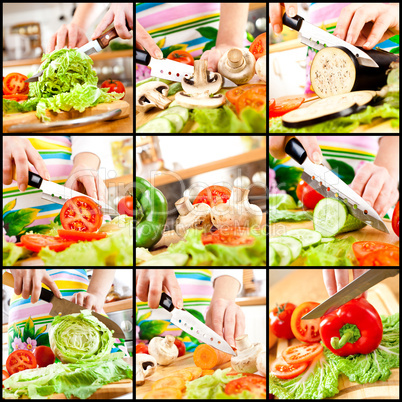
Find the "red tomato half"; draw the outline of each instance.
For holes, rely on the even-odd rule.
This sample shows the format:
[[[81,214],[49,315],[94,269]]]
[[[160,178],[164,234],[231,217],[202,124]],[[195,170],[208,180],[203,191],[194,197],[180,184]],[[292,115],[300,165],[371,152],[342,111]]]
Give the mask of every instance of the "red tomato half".
[[[316,356],[320,355],[323,351],[323,346],[319,343],[315,343],[310,345],[302,344],[296,345],[289,347],[282,352],[282,356],[285,361],[289,364],[298,364],[312,361]]]
[[[249,228],[235,227],[229,227],[225,228],[222,228],[212,233],[202,234],[202,241],[203,245],[212,244],[223,244],[229,246],[250,245],[254,243],[255,239],[254,237],[249,235]]]
[[[400,222],[399,215],[399,200],[394,210],[392,218],[392,226],[395,233],[399,238],[399,220]]]
[[[305,302],[298,306],[293,313],[291,319],[291,327],[293,333],[297,339],[303,342],[310,343],[314,343],[319,342],[321,338],[319,330],[320,328],[320,318],[308,320],[301,320],[302,317],[319,305],[319,303],[313,302]]]
[[[396,246],[388,243],[373,241],[363,241],[359,242],[355,242],[352,246],[355,256],[360,263],[365,257],[374,252],[388,250],[395,250],[399,251],[399,248]]]
[[[11,353],[8,357],[6,363],[6,367],[9,374],[12,375],[18,372],[23,371],[29,369],[33,369],[37,367],[37,362],[35,357],[33,353],[29,351],[25,350],[18,350]]]
[[[3,94],[5,95],[22,94],[28,94],[29,90],[29,84],[24,82],[27,78],[26,76],[18,73],[9,73],[3,80]]]
[[[258,398],[266,398],[266,378],[262,377],[257,378],[255,377],[241,377],[243,378],[236,379],[229,382],[226,386],[224,392],[229,395],[234,394],[238,394],[246,390],[254,394]]]
[[[94,232],[98,230],[102,224],[102,215],[100,207],[90,198],[82,196],[72,198],[65,203],[60,213],[60,218],[63,228],[67,230],[74,230],[82,232]]]
[[[28,249],[35,252],[39,252],[42,248],[47,247],[51,250],[58,252],[64,250],[73,244],[74,242],[58,237],[42,235],[38,234],[30,234],[21,236],[21,241],[24,246]]]
[[[373,252],[369,254],[360,261],[360,266],[400,266],[399,257],[399,248],[395,249],[380,250]]]
[[[226,203],[229,199],[231,195],[231,190],[225,187],[221,186],[209,186],[200,192],[197,196],[192,205],[199,203],[205,203],[212,207],[211,208],[221,203]]]
[[[81,232],[74,230],[58,230],[58,235],[59,233],[60,238],[69,240],[74,242],[81,241],[88,241],[99,240],[107,237],[107,233],[101,233],[85,232]]]

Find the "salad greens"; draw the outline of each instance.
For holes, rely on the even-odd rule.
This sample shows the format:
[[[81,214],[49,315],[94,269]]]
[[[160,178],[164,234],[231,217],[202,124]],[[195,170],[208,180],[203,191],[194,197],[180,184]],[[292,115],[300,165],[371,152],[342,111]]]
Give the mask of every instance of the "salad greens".
[[[50,346],[56,357],[63,363],[79,363],[94,362],[102,360],[109,355],[113,346],[114,340],[112,333],[105,324],[92,315],[90,310],[82,310],[81,313],[71,314],[63,316],[56,316],[53,321],[49,331],[49,340]]]
[[[30,83],[29,98],[27,101],[20,103],[13,100],[3,100],[3,111],[10,113],[31,111],[36,109],[36,116],[43,121],[48,121],[51,119],[46,116],[46,110],[50,110],[55,112],[66,111],[73,109],[82,112],[88,107],[92,107],[102,103],[108,103],[122,98],[125,94],[115,92],[109,93],[107,88],[97,89],[98,79],[95,70],[92,69],[93,62],[90,57],[76,49],[60,49],[48,54],[44,54],[42,58],[42,63],[39,70],[44,72],[37,82]]]

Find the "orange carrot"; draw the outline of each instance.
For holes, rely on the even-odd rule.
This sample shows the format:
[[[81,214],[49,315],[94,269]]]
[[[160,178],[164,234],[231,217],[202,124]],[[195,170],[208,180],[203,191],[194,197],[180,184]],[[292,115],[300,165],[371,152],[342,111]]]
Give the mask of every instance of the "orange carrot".
[[[217,366],[227,362],[231,360],[231,355],[220,351],[206,344],[200,344],[195,350],[193,356],[194,361],[196,366],[200,367],[204,370],[212,369]]]
[[[178,389],[169,387],[165,387],[167,388],[161,389],[153,390],[147,393],[144,397],[144,399],[182,399],[182,392]]]
[[[179,391],[183,391],[186,387],[185,382],[183,378],[178,376],[169,376],[161,379],[157,381],[152,384],[152,390],[163,389],[167,387],[175,388],[181,390]]]
[[[194,380],[200,377],[202,373],[202,369],[199,367],[190,367],[183,370],[189,371],[192,375],[192,380]]]
[[[208,375],[211,375],[216,371],[212,370],[202,370],[202,374],[201,377]]]
[[[176,371],[170,374],[170,376],[178,376],[184,379],[185,382],[193,380],[192,379],[192,374],[191,372],[184,369],[183,369]]]

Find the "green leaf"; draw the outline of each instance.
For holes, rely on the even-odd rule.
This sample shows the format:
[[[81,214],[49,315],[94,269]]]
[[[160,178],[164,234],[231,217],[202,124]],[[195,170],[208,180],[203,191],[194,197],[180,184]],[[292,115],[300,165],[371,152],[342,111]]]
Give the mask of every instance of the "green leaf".
[[[197,28],[196,31],[198,31],[201,35],[202,36],[208,39],[211,39],[216,40],[218,32],[219,31],[215,28],[211,27],[200,27],[202,28]]]
[[[353,167],[346,163],[345,162],[334,159],[327,159],[327,160],[335,174],[343,181],[347,184],[351,184],[355,176],[355,172],[353,168]]]

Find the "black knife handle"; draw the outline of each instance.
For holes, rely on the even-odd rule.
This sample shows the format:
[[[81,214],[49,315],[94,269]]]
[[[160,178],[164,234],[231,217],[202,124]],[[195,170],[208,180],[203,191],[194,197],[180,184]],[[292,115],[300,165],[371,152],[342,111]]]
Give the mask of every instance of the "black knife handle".
[[[300,31],[300,29],[304,20],[303,18],[298,15],[297,15],[294,17],[289,17],[285,12],[282,19],[283,24],[295,30]]]
[[[43,180],[42,177],[37,174],[30,171],[28,173],[28,185],[29,185],[36,188],[40,188],[41,185]]]
[[[293,138],[286,144],[285,148],[285,152],[301,165],[301,163],[302,165],[307,157],[307,153],[298,139],[294,138]]]
[[[160,303],[159,301],[160,306],[167,310],[167,311],[172,312],[174,308],[175,308],[171,297],[164,292],[163,292],[161,296]]]
[[[147,51],[138,49],[136,49],[136,63],[139,64],[148,66],[151,60],[151,56],[150,55]]]
[[[54,295],[53,292],[42,287],[41,290],[40,296],[39,298],[47,302],[51,302],[51,298],[52,299]]]

